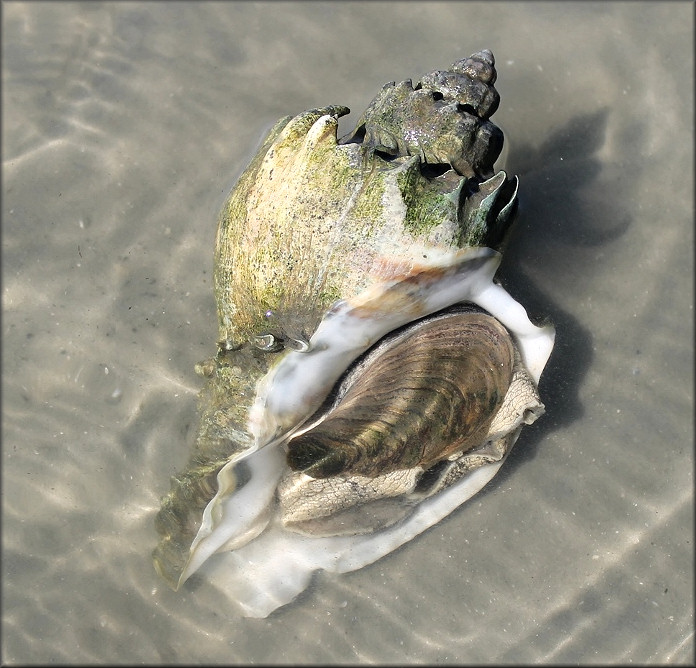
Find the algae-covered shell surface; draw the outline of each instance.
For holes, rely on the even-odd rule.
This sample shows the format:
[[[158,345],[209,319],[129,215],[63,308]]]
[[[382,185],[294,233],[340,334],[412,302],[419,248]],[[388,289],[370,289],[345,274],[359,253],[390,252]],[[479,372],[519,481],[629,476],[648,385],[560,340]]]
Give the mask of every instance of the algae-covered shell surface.
[[[305,589],[316,570],[347,572],[374,562],[430,527],[481,489],[498,471],[522,429],[544,413],[536,386],[555,341],[552,325],[533,325],[523,307],[494,280],[505,238],[517,208],[517,179],[492,169],[503,145],[502,132],[489,120],[498,105],[494,60],[490,51],[482,51],[417,81],[385,84],[348,136],[337,138],[338,118],[349,110],[336,104],[279,120],[228,197],[219,220],[215,252],[215,291],[219,331],[217,355],[197,367],[207,380],[200,396],[200,427],[188,466],[174,478],[156,520],[160,541],[154,553],[155,568],[176,589],[198,570],[227,592],[246,616],[264,617]]]

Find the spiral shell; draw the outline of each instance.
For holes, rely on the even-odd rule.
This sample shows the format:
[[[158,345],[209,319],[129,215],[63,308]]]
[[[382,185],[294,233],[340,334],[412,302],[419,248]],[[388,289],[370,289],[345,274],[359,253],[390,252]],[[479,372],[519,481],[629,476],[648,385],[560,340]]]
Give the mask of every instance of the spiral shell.
[[[230,593],[248,616],[264,616],[302,591],[315,570],[349,571],[375,561],[446,516],[494,476],[523,428],[544,412],[536,387],[554,342],[554,327],[533,325],[522,306],[494,281],[504,239],[517,209],[517,179],[493,168],[502,147],[502,132],[489,120],[499,101],[493,55],[487,49],[418,80],[387,84],[360,118],[353,132],[338,140],[338,118],[349,110],[336,104],[278,120],[232,191],[220,214],[215,249],[215,292],[219,330],[217,355],[197,367],[207,380],[200,397],[201,426],[186,470],[175,476],[155,522],[161,540],[153,553],[156,570],[176,589],[199,569]]]

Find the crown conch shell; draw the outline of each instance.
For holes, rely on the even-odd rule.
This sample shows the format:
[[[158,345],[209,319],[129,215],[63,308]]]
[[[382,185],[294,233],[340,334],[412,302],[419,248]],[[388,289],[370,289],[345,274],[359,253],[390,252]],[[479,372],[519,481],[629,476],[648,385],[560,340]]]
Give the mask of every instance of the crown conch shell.
[[[347,137],[337,138],[338,118],[349,110],[334,105],[279,120],[229,196],[219,219],[215,256],[215,289],[219,329],[218,355],[198,367],[208,379],[200,397],[201,425],[188,468],[175,477],[155,522],[161,539],[154,553],[155,568],[176,589],[199,569],[234,599],[245,615],[262,617],[290,601],[306,587],[314,570],[351,571],[377,560],[439,521],[479,490],[496,474],[524,425],[533,423],[544,411],[536,386],[555,341],[553,326],[532,324],[524,308],[494,281],[504,238],[516,211],[517,180],[492,167],[502,147],[502,132],[488,119],[498,106],[493,55],[483,50],[443,71],[427,74],[417,83],[386,84]]]

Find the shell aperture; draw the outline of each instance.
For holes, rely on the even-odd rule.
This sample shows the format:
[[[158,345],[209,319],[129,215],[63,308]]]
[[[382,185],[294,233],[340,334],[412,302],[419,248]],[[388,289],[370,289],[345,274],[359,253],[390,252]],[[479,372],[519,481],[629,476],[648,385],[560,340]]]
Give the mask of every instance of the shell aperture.
[[[502,146],[502,132],[489,120],[498,105],[493,54],[484,50],[418,81],[384,86],[347,137],[337,139],[337,118],[349,112],[341,105],[312,110],[278,121],[229,196],[219,219],[215,256],[215,290],[219,329],[217,357],[198,366],[207,380],[200,397],[201,422],[188,467],[174,478],[155,522],[161,539],[153,555],[156,569],[176,590],[197,570],[228,593],[246,615],[262,617],[294,599],[318,569],[344,573],[373,562],[433,525],[478,491],[499,469],[522,428],[544,413],[536,387],[554,343],[554,327],[533,325],[524,308],[494,281],[502,246],[517,207],[517,179],[492,169]]]

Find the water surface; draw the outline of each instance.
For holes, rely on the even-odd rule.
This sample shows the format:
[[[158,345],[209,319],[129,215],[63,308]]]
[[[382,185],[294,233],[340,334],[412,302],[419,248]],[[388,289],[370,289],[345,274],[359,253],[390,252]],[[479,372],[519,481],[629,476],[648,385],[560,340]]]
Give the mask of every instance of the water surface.
[[[356,663],[684,663],[693,661],[693,5],[689,3],[31,3],[3,3],[2,393],[3,425],[2,663]],[[341,122],[346,131],[385,82],[418,77],[487,47],[496,54],[501,105],[494,119],[504,128],[509,143],[508,170],[521,176],[521,212],[500,273],[505,286],[537,316],[549,316],[557,325],[557,344],[540,386],[548,413],[525,431],[498,477],[479,496],[398,552],[361,571],[342,576],[320,574],[297,601],[264,620],[240,619],[229,601],[201,578],[174,594],[158,579],[150,563],[154,516],[171,475],[184,464],[196,425],[197,362],[215,353],[216,328],[212,287],[212,257],[217,211],[265,131],[278,117],[327,104],[346,104],[355,112]]]

